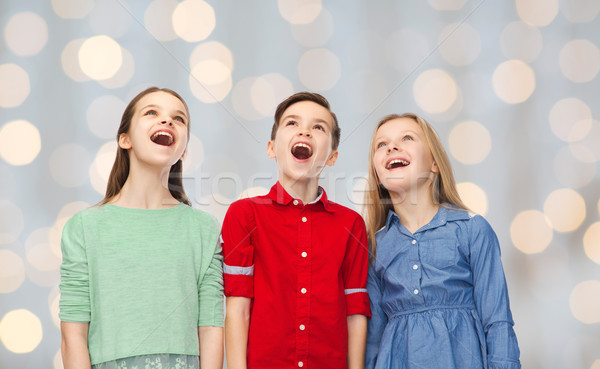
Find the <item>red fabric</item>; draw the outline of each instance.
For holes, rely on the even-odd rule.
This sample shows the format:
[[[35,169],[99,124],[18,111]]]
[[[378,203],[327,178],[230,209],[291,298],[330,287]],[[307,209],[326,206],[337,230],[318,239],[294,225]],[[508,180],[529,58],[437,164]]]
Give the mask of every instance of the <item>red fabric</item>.
[[[366,286],[368,263],[368,248],[364,221],[356,212],[327,200],[324,190],[318,203],[303,205],[300,200],[294,200],[278,182],[267,195],[237,201],[229,207],[222,230],[225,270],[225,296],[240,296],[253,298],[251,312],[248,348],[248,368],[299,368],[302,361],[302,368],[346,368],[348,335],[346,315],[361,314],[370,317],[370,309]],[[253,275],[244,275],[254,266]]]

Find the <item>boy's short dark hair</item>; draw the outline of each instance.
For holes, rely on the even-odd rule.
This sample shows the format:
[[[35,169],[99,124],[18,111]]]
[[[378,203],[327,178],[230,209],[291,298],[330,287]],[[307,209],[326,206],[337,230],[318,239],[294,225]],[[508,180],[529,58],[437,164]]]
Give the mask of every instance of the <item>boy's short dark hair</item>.
[[[308,92],[304,91],[305,92],[299,92],[292,95],[283,101],[277,106],[274,117],[274,122],[271,133],[271,140],[274,140],[283,114],[287,108],[296,103],[304,101],[310,101],[318,104],[327,109],[333,118],[332,137],[332,149],[337,150],[340,140],[341,129],[339,127],[336,115],[331,111],[329,101],[324,97],[317,93]]]

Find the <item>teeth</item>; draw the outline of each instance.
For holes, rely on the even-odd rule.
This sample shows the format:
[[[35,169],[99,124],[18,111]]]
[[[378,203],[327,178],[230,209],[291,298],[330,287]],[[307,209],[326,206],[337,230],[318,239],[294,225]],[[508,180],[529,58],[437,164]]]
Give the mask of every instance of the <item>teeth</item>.
[[[405,166],[409,164],[407,161],[400,159],[395,159],[391,161],[390,161],[387,166],[387,169],[390,169],[394,164],[398,164],[398,163],[402,165],[403,166]]]
[[[159,131],[154,134],[153,134],[151,138],[153,141],[156,140],[157,137],[162,136],[167,136],[169,139],[169,145],[173,143],[173,136],[169,133],[165,131]]]
[[[294,149],[298,147],[303,147],[308,149],[309,150],[309,154],[312,153],[312,149],[309,145],[302,143],[298,143],[294,145],[293,148]]]

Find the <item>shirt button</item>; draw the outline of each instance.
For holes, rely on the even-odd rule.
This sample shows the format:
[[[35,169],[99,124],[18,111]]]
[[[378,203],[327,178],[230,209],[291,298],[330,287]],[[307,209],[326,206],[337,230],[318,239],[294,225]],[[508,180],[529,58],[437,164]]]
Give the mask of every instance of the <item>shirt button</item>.
[[[417,241],[413,239],[412,242],[413,245],[417,243]]]
[[[304,363],[301,361],[299,361],[297,365],[299,366],[297,367],[303,367]]]
[[[303,324],[299,326],[299,329],[302,331],[306,330],[305,329],[305,324],[304,326]]]
[[[293,205],[298,205],[298,200],[293,200]]]
[[[304,259],[305,258],[307,257],[307,252],[302,252],[301,255]]]
[[[306,222],[307,220],[307,218],[306,217],[302,217],[302,222]]]
[[[413,270],[417,270],[419,268],[418,265],[416,265],[416,264],[412,266]]]
[[[307,292],[306,288],[302,288],[301,291],[302,294],[305,294]]]
[[[416,296],[419,292],[419,291],[420,290],[416,289],[413,291]]]

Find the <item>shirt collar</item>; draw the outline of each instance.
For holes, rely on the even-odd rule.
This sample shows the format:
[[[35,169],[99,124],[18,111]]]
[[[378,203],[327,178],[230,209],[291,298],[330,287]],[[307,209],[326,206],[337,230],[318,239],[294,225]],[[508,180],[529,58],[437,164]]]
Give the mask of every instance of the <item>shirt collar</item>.
[[[287,205],[295,199],[283,188],[279,181],[271,188],[271,190],[267,196],[273,201],[279,204],[283,205]],[[313,205],[321,203],[326,211],[330,212],[334,212],[334,208],[332,202],[328,200],[325,190],[319,186],[317,198],[313,201],[304,205]]]
[[[465,220],[471,218],[473,215],[461,209],[459,209],[448,203],[442,203],[439,208],[436,214],[433,218],[430,223],[420,229],[419,231],[430,229],[445,225],[448,221]],[[388,230],[395,220],[400,222],[400,217],[392,210],[389,211],[384,228]]]

